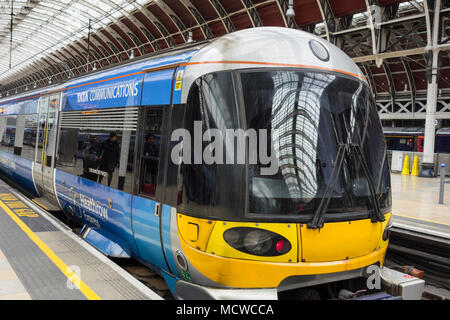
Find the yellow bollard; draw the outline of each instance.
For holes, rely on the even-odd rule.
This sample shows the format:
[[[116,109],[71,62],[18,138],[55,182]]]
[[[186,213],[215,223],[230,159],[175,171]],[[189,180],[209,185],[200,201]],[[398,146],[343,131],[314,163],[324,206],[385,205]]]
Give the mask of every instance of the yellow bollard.
[[[403,167],[402,174],[403,175],[408,175],[410,174],[409,167],[409,157],[410,156],[406,155],[405,154]]]
[[[419,161],[418,156],[415,156],[414,159],[413,165],[411,173],[411,176],[418,176],[419,174]]]

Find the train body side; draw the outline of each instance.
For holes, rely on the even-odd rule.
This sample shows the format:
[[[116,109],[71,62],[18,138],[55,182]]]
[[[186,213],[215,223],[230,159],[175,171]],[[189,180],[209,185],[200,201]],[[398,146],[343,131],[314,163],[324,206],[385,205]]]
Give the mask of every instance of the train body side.
[[[84,226],[81,234],[85,240],[107,255],[117,257],[134,257],[170,279],[177,273],[171,253],[170,236],[170,206],[164,206],[165,220],[161,225],[166,227],[164,238],[169,242],[161,246],[160,225],[159,220],[147,221],[144,216],[153,211],[158,202],[147,197],[134,196],[134,205],[132,209],[133,196],[130,191],[119,190],[64,171],[56,166],[53,177],[56,202],[69,217]],[[165,106],[168,110],[172,104],[180,105],[182,77],[185,67],[179,65],[188,62],[197,50],[186,50],[180,54],[170,55],[136,63],[84,77],[54,88],[49,88],[45,91],[5,101],[0,103],[4,111],[3,117],[13,116],[17,117],[26,114],[39,114],[39,99],[45,96],[47,91],[60,91],[61,96],[59,118],[63,119],[66,113],[90,114],[103,110],[113,110],[117,108],[127,110],[142,106]],[[9,178],[37,196],[39,192],[34,183],[33,172],[34,161],[12,154],[12,151],[0,151],[0,171]],[[27,129],[28,135],[24,142],[40,149],[41,143],[37,136],[30,140],[30,129]],[[135,226],[132,225],[132,210],[141,213],[135,215]],[[130,144],[136,144],[136,135],[131,137]],[[11,129],[4,131],[4,137],[9,137]],[[99,140],[107,139],[107,134],[99,135]],[[77,153],[75,161],[81,161],[82,155]],[[61,143],[59,136],[57,146]],[[142,232],[134,232],[133,228]],[[11,147],[15,144],[12,140]],[[166,258],[165,248],[168,253]]]

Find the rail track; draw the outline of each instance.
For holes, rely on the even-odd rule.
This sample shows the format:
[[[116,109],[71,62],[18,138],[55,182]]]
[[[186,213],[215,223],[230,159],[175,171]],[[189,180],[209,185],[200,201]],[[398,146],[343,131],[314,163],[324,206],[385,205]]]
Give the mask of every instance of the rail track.
[[[122,268],[161,297],[166,300],[174,300],[174,298],[166,284],[164,280],[161,276],[154,272],[149,268],[134,259],[128,259],[112,258],[108,257],[113,261]],[[79,226],[73,225],[66,217],[62,211],[53,211],[49,213],[51,214],[66,225],[78,236],[80,230]]]
[[[425,300],[450,300],[450,237],[434,234],[424,229],[421,231],[409,229],[406,225],[394,224],[391,233],[389,246],[387,251],[385,265],[391,268],[397,269],[404,272],[404,267],[409,266],[424,271],[423,278],[426,282],[423,298]]]

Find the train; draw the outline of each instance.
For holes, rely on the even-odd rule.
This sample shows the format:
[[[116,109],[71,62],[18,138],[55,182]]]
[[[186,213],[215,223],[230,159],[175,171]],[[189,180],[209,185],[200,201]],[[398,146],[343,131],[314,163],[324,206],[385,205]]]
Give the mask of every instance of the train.
[[[423,152],[424,142],[424,127],[386,127],[382,129],[384,132],[388,150],[393,150],[416,152]],[[436,130],[435,141],[435,153],[450,153],[450,128],[444,127]]]
[[[17,128],[13,146],[0,145],[0,172],[34,194],[58,206],[70,221],[80,226],[79,236],[107,256],[125,259],[136,259],[163,277],[174,297],[178,299],[317,299],[338,298],[341,291],[366,289],[369,267],[383,268],[392,222],[391,188],[386,146],[381,124],[367,80],[353,60],[331,43],[304,31],[277,27],[264,27],[237,31],[212,40],[188,44],[132,60],[35,91],[1,99],[0,133],[13,124]],[[403,291],[418,289],[411,285]],[[21,131],[27,132],[27,144]]]

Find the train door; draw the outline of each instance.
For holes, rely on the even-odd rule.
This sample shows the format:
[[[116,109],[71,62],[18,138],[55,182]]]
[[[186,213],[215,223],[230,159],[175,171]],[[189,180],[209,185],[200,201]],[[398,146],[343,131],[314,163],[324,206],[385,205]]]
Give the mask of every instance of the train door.
[[[133,229],[137,247],[143,260],[148,261],[160,268],[166,269],[165,259],[161,244],[160,230],[161,212],[162,210],[159,196],[157,194],[158,190],[161,186],[159,175],[163,155],[161,149],[162,133],[164,110],[162,107],[145,107],[141,109],[142,123],[138,139],[138,146],[136,155],[138,159],[136,169],[138,173],[135,189],[136,190],[132,203]]]
[[[57,135],[58,114],[60,101],[60,94],[55,94],[57,95],[45,96],[39,102],[38,127],[36,137],[36,148],[35,161],[33,170],[34,180],[37,189],[41,197],[47,197],[51,202],[55,202],[54,196],[53,181],[55,158],[55,150]]]
[[[147,73],[144,80],[144,92],[150,92],[142,98],[142,105],[146,107],[140,107],[139,124],[135,156],[136,157],[134,193],[132,203],[132,220],[134,236],[141,258],[147,261],[161,269],[170,271],[165,254],[163,239],[163,230],[167,229],[167,224],[170,219],[171,207],[162,203],[164,195],[166,165],[168,161],[167,146],[171,99],[173,84],[174,69]]]

